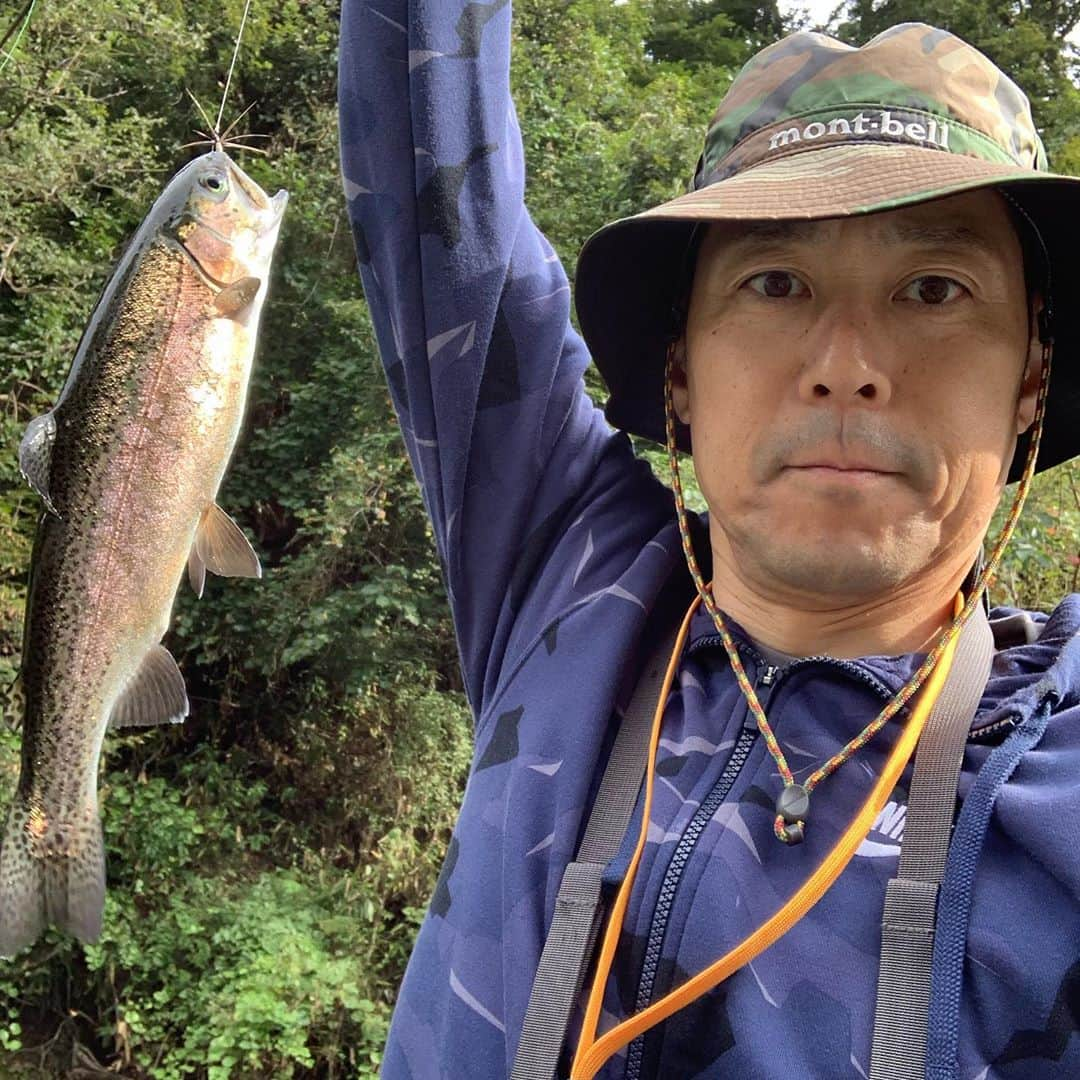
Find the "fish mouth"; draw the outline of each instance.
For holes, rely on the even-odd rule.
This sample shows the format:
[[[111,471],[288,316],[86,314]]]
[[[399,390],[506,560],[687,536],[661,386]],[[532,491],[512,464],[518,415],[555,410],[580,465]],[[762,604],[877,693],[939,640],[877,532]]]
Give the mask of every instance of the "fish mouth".
[[[265,211],[271,209],[270,199],[258,184],[253,181],[232,159],[226,156],[229,171],[236,183],[255,207],[260,210]]]
[[[271,230],[278,227],[288,202],[288,192],[281,188],[273,197],[268,196],[265,191],[240,168],[232,159],[225,155],[228,169],[236,184],[256,210],[264,214],[269,213],[271,220],[256,232],[261,237]]]
[[[212,151],[190,163],[190,180],[180,194],[182,201],[160,225],[161,233],[184,254],[204,283],[219,290],[235,283],[232,279],[254,275],[262,278],[269,264],[288,200],[288,193],[281,189],[272,198],[223,151]]]
[[[273,224],[269,226],[259,235],[263,235],[271,228],[276,228],[280,223],[288,203],[289,197],[288,192],[284,189],[281,189],[269,200],[271,209],[274,214]]]

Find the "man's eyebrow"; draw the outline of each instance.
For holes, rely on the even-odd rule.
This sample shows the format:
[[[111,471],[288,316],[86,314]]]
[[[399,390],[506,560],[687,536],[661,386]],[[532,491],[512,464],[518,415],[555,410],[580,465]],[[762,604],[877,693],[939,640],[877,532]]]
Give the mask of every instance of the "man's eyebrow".
[[[739,223],[737,232],[725,246],[733,248],[747,246],[777,246],[787,243],[811,243],[820,232],[822,223],[815,221],[752,221]]]
[[[914,246],[929,248],[975,250],[995,258],[1001,258],[1000,248],[979,230],[963,224],[935,223],[900,220],[889,223],[885,231],[893,240]],[[820,236],[822,223],[818,221],[758,221],[739,223],[737,234],[724,246],[733,251],[748,247],[767,250],[789,244],[813,244]]]
[[[968,226],[943,223],[934,224],[905,221],[890,223],[889,229],[899,241],[920,247],[954,249],[973,249],[997,259],[1001,259],[1002,253],[999,247],[980,231]]]

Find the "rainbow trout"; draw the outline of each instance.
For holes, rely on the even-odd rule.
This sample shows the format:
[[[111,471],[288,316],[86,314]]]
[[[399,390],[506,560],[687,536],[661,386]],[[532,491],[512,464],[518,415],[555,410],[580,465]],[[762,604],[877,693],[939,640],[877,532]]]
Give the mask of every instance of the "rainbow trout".
[[[177,584],[185,572],[200,597],[207,569],[221,575],[260,577],[261,566],[245,535],[214,501],[240,429],[259,320],[287,192],[269,198],[222,150],[214,150],[190,162],[173,177],[144,220],[111,277],[89,321],[56,407],[30,422],[20,446],[20,469],[45,502],[32,555],[21,672],[25,700],[20,777],[0,849],[0,955],[9,957],[33,942],[50,923],[88,943],[100,935],[105,886],[103,841],[97,803],[97,772],[107,729],[181,722],[189,711],[184,682],[174,657],[159,643],[168,627]]]

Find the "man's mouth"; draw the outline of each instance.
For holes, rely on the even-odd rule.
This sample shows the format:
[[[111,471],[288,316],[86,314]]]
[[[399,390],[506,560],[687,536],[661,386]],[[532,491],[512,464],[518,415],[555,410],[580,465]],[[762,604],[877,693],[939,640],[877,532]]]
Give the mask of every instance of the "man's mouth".
[[[857,457],[848,457],[817,456],[808,459],[792,462],[784,466],[784,470],[801,479],[811,481],[824,481],[849,485],[855,485],[883,480],[901,475],[896,469],[890,468],[881,462]]]

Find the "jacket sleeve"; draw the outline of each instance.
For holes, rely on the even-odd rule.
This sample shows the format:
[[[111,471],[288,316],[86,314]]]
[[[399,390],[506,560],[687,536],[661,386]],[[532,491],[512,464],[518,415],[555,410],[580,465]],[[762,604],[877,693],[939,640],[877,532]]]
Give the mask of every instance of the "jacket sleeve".
[[[510,0],[346,0],[342,14],[339,95],[343,179],[363,282],[396,410],[433,526],[448,586],[469,697],[478,715],[497,678],[509,634],[507,605],[552,532],[565,524],[601,459],[624,456],[632,467],[629,442],[614,436],[583,390],[586,347],[569,322],[570,286],[558,258],[523,206],[524,171],[522,141],[509,91]]]

